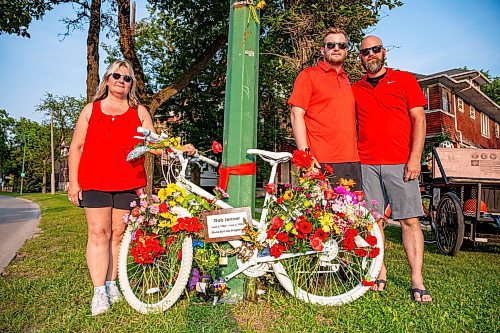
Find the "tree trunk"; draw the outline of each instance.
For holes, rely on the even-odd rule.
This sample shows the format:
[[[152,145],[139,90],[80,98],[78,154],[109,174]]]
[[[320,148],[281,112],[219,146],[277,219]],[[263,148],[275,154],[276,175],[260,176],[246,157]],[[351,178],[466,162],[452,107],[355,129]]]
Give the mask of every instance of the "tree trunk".
[[[101,0],[92,0],[91,4],[90,15],[91,13],[87,41],[87,102],[91,103],[99,84],[99,40],[100,26],[101,4]]]
[[[47,160],[48,159],[44,158],[43,163],[43,170],[42,187],[42,194],[46,194],[46,185],[47,179],[46,175],[47,167]]]
[[[139,60],[135,49],[133,31],[130,20],[130,0],[117,0],[118,10],[118,24],[120,33],[119,42],[121,51],[125,59],[129,61],[132,65],[136,79],[137,87],[137,93],[141,103],[147,108],[152,117],[160,107],[172,97],[184,89],[207,65],[211,60],[215,54],[227,41],[227,36],[219,36],[193,63],[180,77],[173,81],[171,85],[154,94],[148,94],[145,83],[144,72]],[[151,194],[153,187],[153,181],[154,165],[152,156],[147,156],[145,162],[145,169],[147,177],[147,182],[146,193]]]

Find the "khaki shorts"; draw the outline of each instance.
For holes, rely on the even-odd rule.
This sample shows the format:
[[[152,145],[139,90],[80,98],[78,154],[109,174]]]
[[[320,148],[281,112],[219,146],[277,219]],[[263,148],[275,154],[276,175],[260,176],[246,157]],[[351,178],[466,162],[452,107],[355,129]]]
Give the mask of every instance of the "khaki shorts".
[[[368,208],[373,208],[383,216],[387,204],[390,203],[392,212],[392,219],[397,220],[418,217],[424,215],[422,204],[418,179],[416,179],[406,182],[404,180],[405,164],[389,165],[371,165],[361,164],[363,183],[363,189]],[[378,204],[373,206],[372,200],[376,200]]]

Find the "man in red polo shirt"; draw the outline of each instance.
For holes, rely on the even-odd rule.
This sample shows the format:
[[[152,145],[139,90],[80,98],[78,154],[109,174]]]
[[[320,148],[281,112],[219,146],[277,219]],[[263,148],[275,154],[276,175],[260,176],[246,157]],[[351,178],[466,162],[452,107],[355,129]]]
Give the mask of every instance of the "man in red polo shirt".
[[[360,58],[363,66],[367,73],[362,79],[353,85],[353,92],[356,99],[356,108],[358,124],[358,148],[361,164],[363,183],[363,190],[368,203],[379,202],[373,208],[382,213],[388,202],[391,206],[393,219],[400,221],[404,246],[411,271],[412,282],[410,292],[411,298],[420,303],[428,303],[433,299],[424,287],[422,273],[424,244],[418,218],[423,212],[418,180],[421,167],[421,158],[425,137],[425,118],[423,107],[427,102],[414,76],[407,72],[386,68],[384,64],[386,52],[380,38],[368,35],[362,42],[360,48]],[[384,264],[372,290],[383,291],[386,285],[386,268]],[[381,219],[379,223],[382,230]]]
[[[341,66],[346,58],[348,49],[348,36],[342,29],[330,28],[324,33],[323,44],[320,50],[323,60],[317,65],[303,70],[296,79],[293,91],[288,103],[291,107],[291,122],[294,136],[298,149],[309,151],[316,160],[317,164],[329,164],[333,167],[334,173],[333,183],[336,183],[340,178],[353,179],[356,183],[354,189],[361,189],[361,171],[356,143],[355,101],[347,75]]]

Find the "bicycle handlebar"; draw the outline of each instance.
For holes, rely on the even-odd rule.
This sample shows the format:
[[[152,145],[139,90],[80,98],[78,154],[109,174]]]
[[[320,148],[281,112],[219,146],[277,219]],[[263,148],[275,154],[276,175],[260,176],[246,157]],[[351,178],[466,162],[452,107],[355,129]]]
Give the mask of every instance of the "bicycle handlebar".
[[[199,159],[199,160],[212,166],[217,167],[219,166],[219,164],[218,162],[206,157],[202,155],[199,155],[197,151],[194,156],[194,157]]]

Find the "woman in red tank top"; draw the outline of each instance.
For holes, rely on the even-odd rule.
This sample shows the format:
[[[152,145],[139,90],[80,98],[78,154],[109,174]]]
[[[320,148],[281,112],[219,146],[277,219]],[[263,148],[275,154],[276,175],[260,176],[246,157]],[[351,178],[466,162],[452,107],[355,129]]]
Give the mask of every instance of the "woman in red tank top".
[[[111,304],[121,298],[116,285],[118,250],[126,226],[122,217],[130,211],[130,203],[137,199],[136,190],[146,185],[146,180],[143,159],[127,163],[126,156],[139,141],[134,138],[138,125],[154,131],[152,120],[146,108],[140,104],[136,96],[136,82],[132,66],[126,61],[115,61],[107,70],[92,103],[85,106],[79,117],[71,144],[69,158],[69,175],[70,179],[68,198],[75,205],[84,207],[88,225],[87,262],[94,287],[94,295],[92,301],[92,315],[97,315],[108,310]]]

